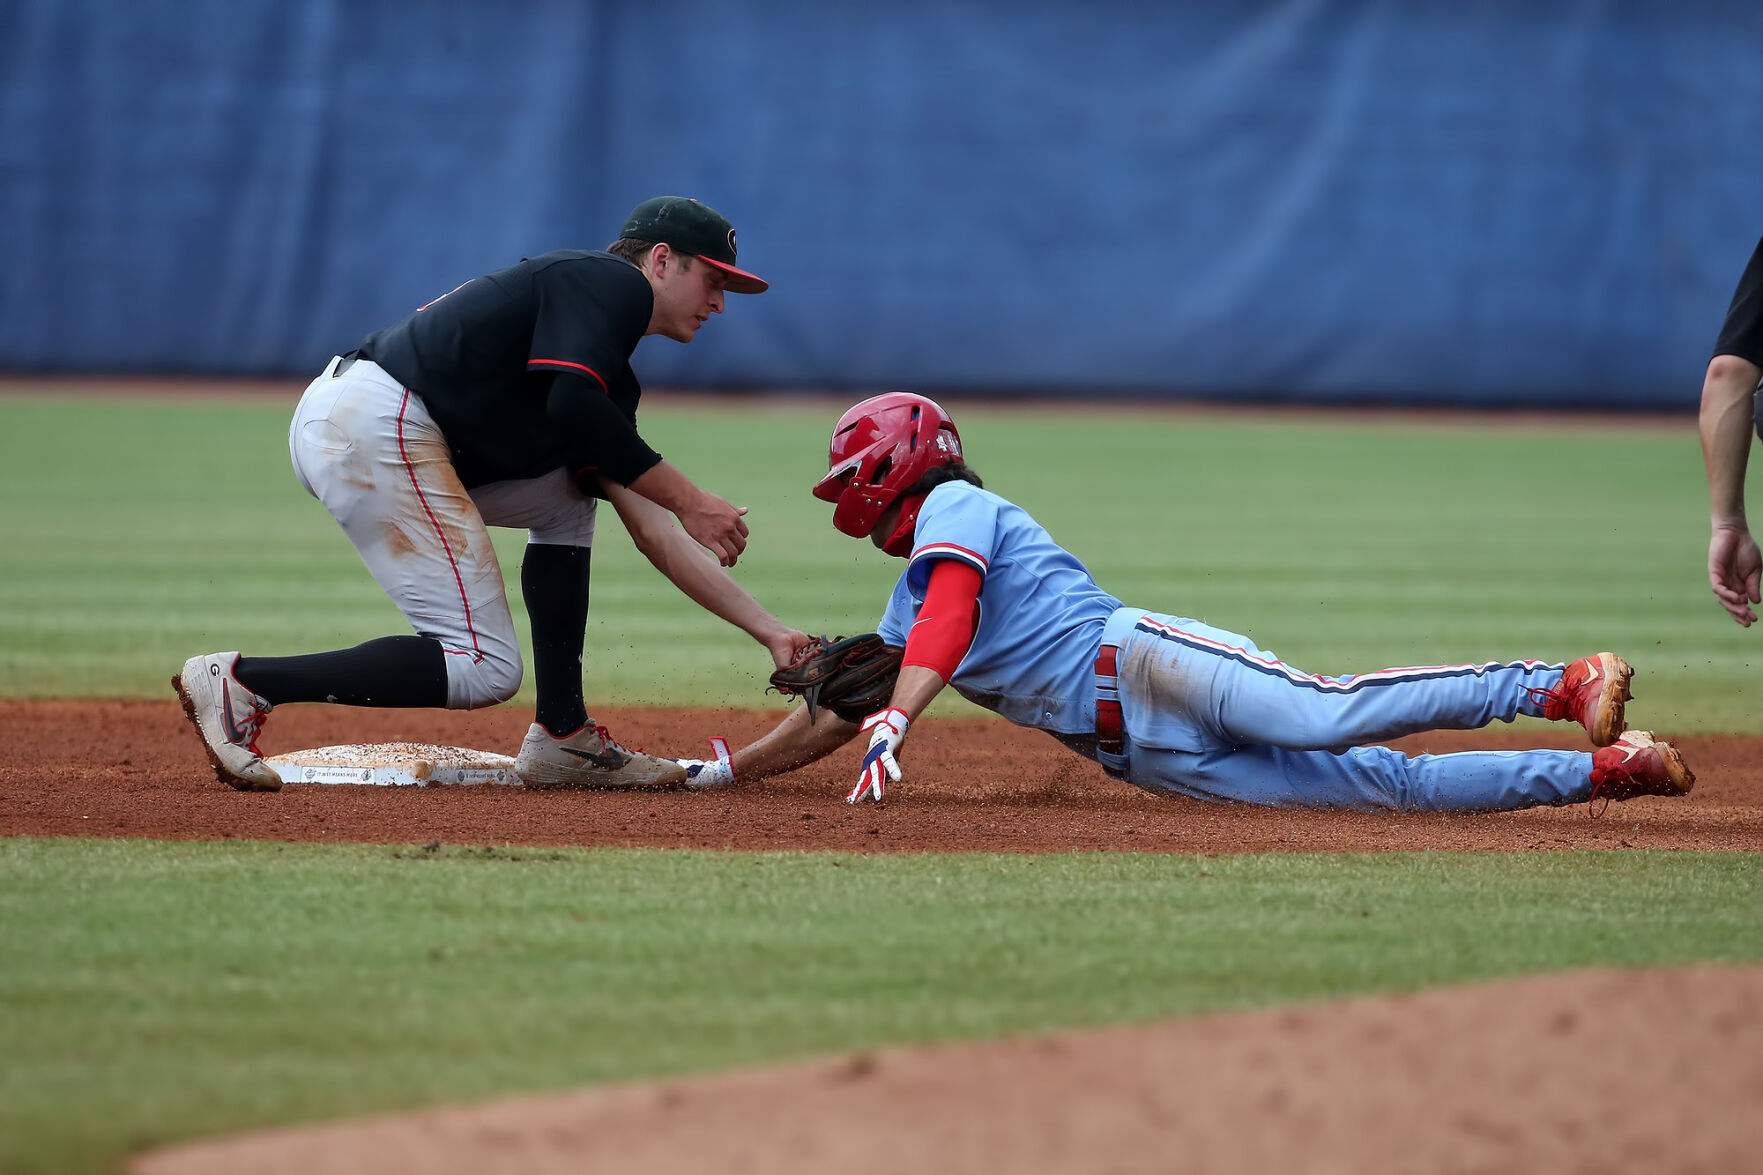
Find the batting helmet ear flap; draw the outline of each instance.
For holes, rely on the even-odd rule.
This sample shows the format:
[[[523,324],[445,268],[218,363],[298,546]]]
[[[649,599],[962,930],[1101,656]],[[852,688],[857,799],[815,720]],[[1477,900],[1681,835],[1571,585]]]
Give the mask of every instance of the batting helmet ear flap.
[[[898,500],[900,509],[891,534],[881,549],[890,556],[906,557],[911,554],[918,514],[928,494],[922,493]]]

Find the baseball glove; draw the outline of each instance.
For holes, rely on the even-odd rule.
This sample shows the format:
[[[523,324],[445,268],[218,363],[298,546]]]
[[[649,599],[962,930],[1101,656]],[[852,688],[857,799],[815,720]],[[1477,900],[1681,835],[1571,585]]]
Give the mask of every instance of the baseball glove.
[[[812,722],[817,707],[825,707],[846,722],[859,723],[867,716],[888,707],[900,666],[903,649],[887,645],[877,633],[867,633],[830,640],[824,636],[812,639],[792,663],[771,673],[769,690],[803,698]]]

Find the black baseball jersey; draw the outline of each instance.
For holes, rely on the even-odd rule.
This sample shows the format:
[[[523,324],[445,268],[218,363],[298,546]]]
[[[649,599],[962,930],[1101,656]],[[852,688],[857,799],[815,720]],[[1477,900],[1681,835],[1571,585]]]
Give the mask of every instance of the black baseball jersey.
[[[396,325],[370,335],[357,350],[420,396],[450,445],[456,470],[467,488],[494,481],[537,477],[563,466],[591,489],[595,472],[627,484],[661,459],[636,435],[636,411],[641,389],[628,361],[653,315],[653,292],[639,269],[606,252],[566,250],[547,253],[472,280],[423,306]]]
[[[1760,241],[1737,285],[1714,350],[1713,355],[1734,355],[1763,367],[1763,241]]]

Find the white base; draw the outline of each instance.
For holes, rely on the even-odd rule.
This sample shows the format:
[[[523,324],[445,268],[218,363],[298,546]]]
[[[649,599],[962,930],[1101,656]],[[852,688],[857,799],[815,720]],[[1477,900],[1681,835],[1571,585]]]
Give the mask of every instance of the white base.
[[[339,744],[268,757],[266,761],[286,783],[346,784],[388,786],[420,786],[497,784],[519,786],[521,782],[514,770],[515,760],[510,756],[465,748],[419,743]]]

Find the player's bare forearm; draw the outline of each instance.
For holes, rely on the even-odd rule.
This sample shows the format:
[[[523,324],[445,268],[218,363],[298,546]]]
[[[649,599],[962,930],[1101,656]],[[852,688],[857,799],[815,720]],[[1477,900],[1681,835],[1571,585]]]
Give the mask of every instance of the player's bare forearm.
[[[1699,428],[1710,495],[1711,523],[1715,528],[1726,527],[1744,531],[1747,527],[1744,494],[1745,475],[1754,425],[1753,394],[1763,376],[1763,368],[1736,356],[1720,355],[1710,362],[1704,384],[1699,415]]]
[[[665,508],[614,482],[602,479],[602,490],[619,514],[640,552],[688,598],[745,632],[768,649],[777,664],[786,664],[793,651],[809,638],[777,620],[721,566],[685,532],[676,527]]]
[[[1721,604],[1739,625],[1749,627],[1758,617],[1754,606],[1763,598],[1763,556],[1749,531],[1745,507],[1745,476],[1754,424],[1753,395],[1763,372],[1756,364],[1735,356],[1719,355],[1710,362],[1704,384],[1699,417],[1699,428],[1709,489],[1711,533],[1707,566],[1710,587]]]
[[[725,500],[698,487],[668,461],[662,460],[631,482],[628,489],[676,516],[688,535],[711,552],[723,566],[733,566],[746,545],[748,529],[743,519],[747,508],[733,506]]]
[[[811,721],[806,705],[798,705],[774,730],[733,754],[734,778],[739,782],[761,779],[793,770],[819,760],[849,742],[860,731],[858,724],[844,721],[826,709],[817,709]]]
[[[690,504],[701,491],[686,475],[670,462],[664,459],[630,482],[629,488],[646,499],[673,513]]]

